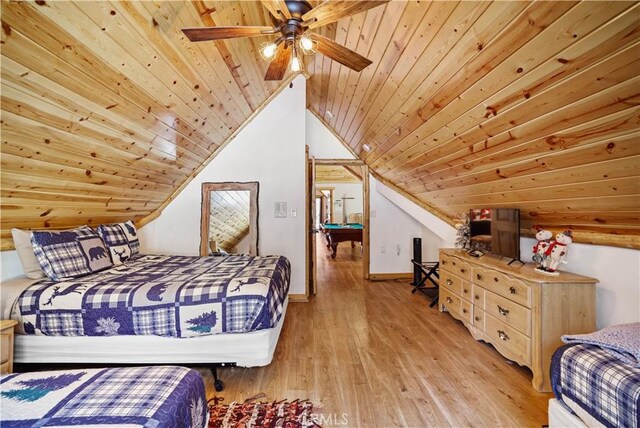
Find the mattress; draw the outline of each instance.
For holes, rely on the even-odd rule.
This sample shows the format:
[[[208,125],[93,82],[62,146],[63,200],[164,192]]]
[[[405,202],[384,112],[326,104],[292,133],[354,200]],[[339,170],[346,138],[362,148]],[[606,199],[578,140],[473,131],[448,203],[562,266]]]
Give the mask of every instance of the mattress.
[[[208,419],[204,381],[198,372],[180,367],[161,366],[157,367],[140,367],[72,370],[39,372],[4,375],[0,378],[0,394],[2,401],[1,426],[8,427],[39,426],[43,427],[91,425],[110,426],[181,427],[205,427]]]
[[[560,347],[553,355],[551,366],[551,380],[554,394],[561,403],[575,414],[588,426],[625,427],[637,427],[640,420],[640,369],[615,357],[598,346],[586,344],[571,344]]]
[[[291,268],[287,259],[279,256],[255,257],[249,256],[203,257],[147,255],[108,270],[76,279],[57,282],[42,279],[22,290],[13,309],[12,318],[20,322],[17,331],[21,334],[55,336],[94,336],[147,335],[186,338],[222,333],[242,333],[272,328],[277,324],[283,312],[284,302],[288,292]]]

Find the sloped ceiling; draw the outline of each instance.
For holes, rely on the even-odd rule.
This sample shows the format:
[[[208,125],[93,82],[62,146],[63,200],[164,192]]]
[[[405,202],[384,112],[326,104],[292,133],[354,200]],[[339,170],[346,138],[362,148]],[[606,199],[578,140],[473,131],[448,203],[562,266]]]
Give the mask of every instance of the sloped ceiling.
[[[451,222],[470,207],[520,207],[525,229],[535,223],[558,229],[572,227],[578,241],[640,247],[640,131],[639,120],[640,4],[620,2],[393,2],[322,28],[320,32],[370,58],[374,63],[358,74],[317,54],[307,59],[309,108],[386,183]],[[262,80],[267,66],[256,52],[266,37],[191,44],[178,29],[204,25],[270,25],[268,13],[259,2],[208,1],[204,2],[64,2],[40,1],[36,2],[2,2],[2,194],[2,249],[11,248],[10,227],[61,227],[135,219],[143,223],[154,217],[179,190],[283,85]]]
[[[343,166],[325,165],[317,165],[315,172],[315,182],[320,184],[323,183],[357,183],[361,182],[361,177],[347,167]]]

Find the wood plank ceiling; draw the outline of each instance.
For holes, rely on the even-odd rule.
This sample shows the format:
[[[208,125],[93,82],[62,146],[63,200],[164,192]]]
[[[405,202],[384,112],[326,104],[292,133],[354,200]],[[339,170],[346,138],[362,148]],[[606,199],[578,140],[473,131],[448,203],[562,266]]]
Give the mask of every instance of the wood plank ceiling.
[[[520,207],[525,230],[535,223],[558,230],[571,226],[578,241],[640,248],[640,132],[639,119],[640,5],[636,2],[393,2],[317,30],[374,61],[359,74],[318,54],[307,58],[309,110],[318,116],[384,181],[451,223],[470,207]],[[259,58],[258,49],[265,37],[190,44],[178,29],[206,25],[270,25],[269,13],[258,1],[135,2],[115,1],[91,2],[2,2],[2,83],[1,236],[3,249],[11,248],[10,227],[51,228],[134,219],[143,223],[154,216],[283,85],[262,80],[268,64]]]

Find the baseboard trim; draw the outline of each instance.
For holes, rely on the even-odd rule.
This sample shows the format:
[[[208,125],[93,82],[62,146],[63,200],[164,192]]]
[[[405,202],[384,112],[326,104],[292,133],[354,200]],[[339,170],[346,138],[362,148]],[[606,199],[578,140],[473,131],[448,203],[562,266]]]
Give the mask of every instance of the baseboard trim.
[[[370,273],[369,280],[374,281],[380,281],[400,279],[413,279],[413,272],[409,273]]]
[[[289,294],[289,302],[296,303],[305,303],[309,301],[308,295],[304,294]]]

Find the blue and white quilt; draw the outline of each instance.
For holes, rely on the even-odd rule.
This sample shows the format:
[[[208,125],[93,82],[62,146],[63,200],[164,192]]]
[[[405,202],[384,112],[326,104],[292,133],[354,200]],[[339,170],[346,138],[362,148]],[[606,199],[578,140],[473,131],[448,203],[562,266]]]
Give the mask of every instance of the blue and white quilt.
[[[221,333],[241,333],[274,327],[282,315],[290,281],[290,263],[286,258],[279,256],[256,257],[240,255],[221,257],[203,257],[146,255],[105,271],[75,279],[58,282],[43,280],[30,286],[22,292],[15,305],[13,317],[20,322],[18,331],[25,334],[75,336],[152,335],[183,338]]]
[[[109,368],[38,372],[4,375],[0,379],[0,396],[2,400],[0,424],[3,428],[24,427],[43,427],[89,425],[163,427],[206,427],[208,422],[208,410],[203,379],[198,372],[182,367],[160,366],[154,367]]]
[[[597,346],[589,344],[569,344],[561,347],[554,353],[551,366],[551,380],[554,393],[560,402],[576,414],[589,426],[624,427],[638,427],[640,422],[640,369],[613,356],[608,352]]]

